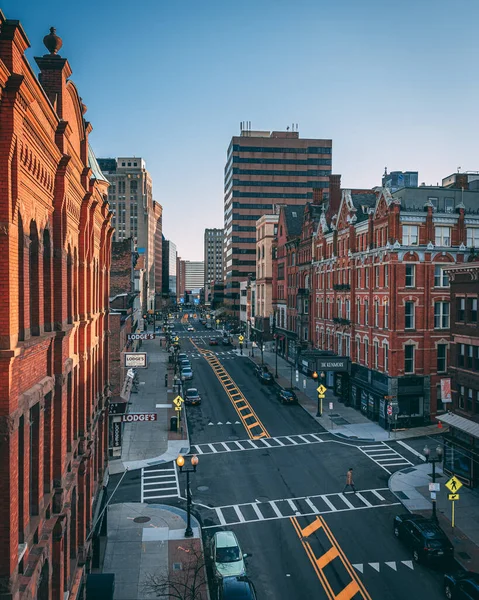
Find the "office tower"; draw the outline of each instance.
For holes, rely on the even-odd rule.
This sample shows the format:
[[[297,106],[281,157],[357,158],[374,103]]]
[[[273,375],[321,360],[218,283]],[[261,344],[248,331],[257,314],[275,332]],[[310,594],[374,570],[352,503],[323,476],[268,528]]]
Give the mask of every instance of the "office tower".
[[[205,229],[204,238],[204,283],[205,287],[214,281],[218,282],[223,280],[223,241],[224,229],[213,228],[211,229]]]
[[[408,187],[418,187],[418,172],[416,171],[412,172],[408,171],[404,172],[398,171],[393,171],[387,174],[387,168],[385,168],[384,174],[382,178],[382,186],[389,189],[392,192],[394,192],[401,188]]]
[[[169,297],[170,303],[176,303],[177,291],[177,251],[176,246],[173,242],[166,240],[163,235],[163,254],[162,258],[163,268],[162,278],[163,282],[163,297]]]
[[[185,261],[185,289],[189,291],[197,290],[198,291],[204,287],[204,261]]]
[[[253,131],[242,126],[240,136],[233,136],[228,149],[225,170],[224,203],[224,249],[223,268],[225,287],[225,304],[234,316],[239,316],[240,300],[240,282],[256,271],[256,222],[262,215],[276,213],[275,205],[304,205],[313,199],[313,189],[322,188],[326,200],[328,196],[332,159],[332,139],[300,139],[298,131]]]
[[[162,291],[162,248],[163,244],[162,227],[162,206],[154,200],[153,205],[155,229],[154,234],[154,251],[155,261],[154,265],[155,283],[155,306],[159,306],[158,304]]]
[[[144,254],[148,288],[147,297],[147,309],[154,309],[155,287],[155,231],[157,227],[157,220],[154,212],[151,177],[146,169],[145,161],[138,157],[120,157],[115,159],[97,159],[102,171],[110,183],[108,198],[114,216],[112,222],[115,228],[113,241],[121,241],[130,237],[136,241],[138,254]]]

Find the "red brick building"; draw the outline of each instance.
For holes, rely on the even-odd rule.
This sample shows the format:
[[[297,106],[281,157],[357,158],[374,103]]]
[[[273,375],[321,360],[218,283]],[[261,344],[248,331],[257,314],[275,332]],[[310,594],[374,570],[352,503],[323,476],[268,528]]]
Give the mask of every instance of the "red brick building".
[[[106,199],[108,182],[104,180],[87,140],[92,127],[84,118],[86,109],[72,80],[69,62],[57,54],[62,41],[51,33],[44,42],[51,53],[36,59],[41,75],[38,82],[24,54],[30,43],[18,21],[8,20],[0,12],[0,257],[3,308],[0,323],[0,459],[2,477],[0,483],[0,581],[1,597],[50,599],[80,598],[85,573],[96,556],[93,526],[99,512],[102,483],[106,465],[108,434],[107,400],[108,370],[108,307],[111,229],[109,208]]]

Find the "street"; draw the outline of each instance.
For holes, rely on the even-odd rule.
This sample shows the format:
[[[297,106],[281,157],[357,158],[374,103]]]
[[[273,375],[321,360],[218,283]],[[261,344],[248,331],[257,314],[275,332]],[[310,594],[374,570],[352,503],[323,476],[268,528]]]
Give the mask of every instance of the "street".
[[[245,553],[248,573],[255,585],[259,599],[287,600],[307,598],[360,598],[377,600],[413,598],[435,599],[442,597],[442,577],[440,572],[414,563],[410,553],[393,535],[392,526],[394,515],[405,511],[387,487],[390,473],[421,462],[414,454],[395,442],[368,443],[341,439],[324,430],[298,405],[282,405],[277,398],[275,386],[261,385],[254,374],[254,366],[246,350],[242,356],[230,346],[209,346],[209,338],[219,336],[194,321],[195,332],[188,332],[182,324],[175,324],[181,347],[191,361],[194,374],[187,387],[197,387],[203,403],[186,409],[192,453],[200,457],[197,472],[191,475],[193,511],[202,524],[206,550],[213,533],[221,528],[234,530]],[[141,478],[128,473],[129,500],[170,504],[183,503],[186,497],[185,480],[172,462],[142,470]],[[347,470],[352,467],[357,493],[343,492]],[[125,501],[125,488],[120,497]]]

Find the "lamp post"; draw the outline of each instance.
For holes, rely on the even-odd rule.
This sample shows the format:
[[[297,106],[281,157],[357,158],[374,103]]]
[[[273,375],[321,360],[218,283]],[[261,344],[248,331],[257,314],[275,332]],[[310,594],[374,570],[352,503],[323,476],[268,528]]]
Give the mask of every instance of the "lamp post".
[[[322,413],[320,403],[319,392],[317,392],[317,412],[316,417],[321,417],[322,415]],[[312,375],[312,377],[315,382],[316,385],[318,381],[318,376],[319,378],[317,371],[315,370]]]
[[[432,463],[432,475],[433,483],[435,483],[436,473],[435,467],[436,463],[441,463],[443,459],[443,449],[439,444],[435,451],[435,456],[431,456],[431,451],[427,445],[422,449],[427,463]],[[437,522],[438,520],[436,510],[436,500],[434,497],[432,500],[432,519]]]
[[[192,502],[190,486],[190,481],[189,477],[190,473],[196,472],[196,470],[199,460],[197,456],[193,455],[191,458],[191,462],[192,468],[184,468],[185,460],[183,456],[179,455],[176,461],[181,473],[186,473],[187,479],[186,478],[187,496],[187,526],[185,532],[185,537],[193,537],[193,531],[191,527],[191,504]]]

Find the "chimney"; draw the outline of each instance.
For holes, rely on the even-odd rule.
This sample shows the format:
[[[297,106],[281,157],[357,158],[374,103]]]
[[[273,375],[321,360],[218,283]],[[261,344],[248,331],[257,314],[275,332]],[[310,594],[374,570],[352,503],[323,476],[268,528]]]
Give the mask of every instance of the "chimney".
[[[329,206],[327,214],[329,218],[338,212],[341,200],[341,174],[333,174],[329,176]]]
[[[313,188],[313,200],[312,204],[315,205],[321,205],[323,202],[323,189],[321,188]]]

